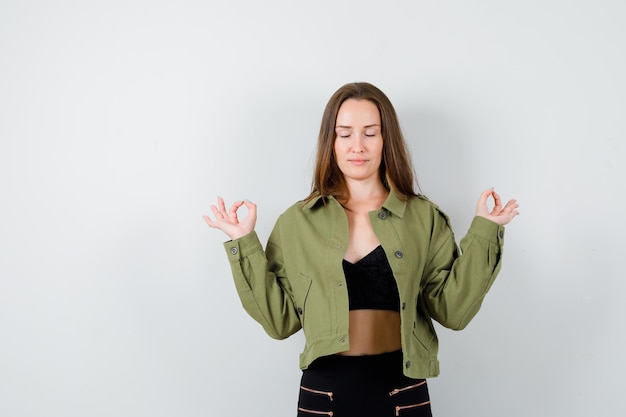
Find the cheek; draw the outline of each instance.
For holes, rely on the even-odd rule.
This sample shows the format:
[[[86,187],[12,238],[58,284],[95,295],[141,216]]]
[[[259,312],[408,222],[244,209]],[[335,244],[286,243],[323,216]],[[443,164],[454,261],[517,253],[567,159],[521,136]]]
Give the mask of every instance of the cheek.
[[[381,159],[383,157],[384,147],[384,145],[382,141],[379,144],[377,151],[377,154],[380,155]]]
[[[345,148],[346,148],[345,142],[339,141],[337,140],[334,142],[333,151],[335,155],[339,155],[345,152]]]

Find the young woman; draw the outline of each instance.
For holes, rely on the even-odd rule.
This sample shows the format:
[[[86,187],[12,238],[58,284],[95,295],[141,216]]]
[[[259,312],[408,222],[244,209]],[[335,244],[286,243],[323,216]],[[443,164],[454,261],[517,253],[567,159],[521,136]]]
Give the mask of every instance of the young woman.
[[[466,236],[461,241],[462,256],[458,250],[447,216],[434,204],[415,191],[413,170],[394,108],[384,93],[369,83],[352,83],[343,86],[331,97],[324,112],[319,137],[316,166],[311,194],[285,211],[277,221],[264,250],[255,232],[256,206],[249,201],[237,201],[228,210],[221,198],[211,207],[214,217],[204,216],[207,224],[226,233],[232,239],[225,243],[237,290],[245,309],[274,338],[283,339],[302,328],[307,341],[299,363],[303,370],[297,416],[372,417],[401,416],[431,416],[426,378],[438,375],[437,342],[432,319],[451,329],[463,329],[478,311],[501,266],[504,226],[518,214],[515,199],[503,204],[493,189],[484,191],[478,200],[475,217]],[[245,204],[249,214],[240,220],[236,212]],[[494,199],[494,207],[489,211],[487,202]]]

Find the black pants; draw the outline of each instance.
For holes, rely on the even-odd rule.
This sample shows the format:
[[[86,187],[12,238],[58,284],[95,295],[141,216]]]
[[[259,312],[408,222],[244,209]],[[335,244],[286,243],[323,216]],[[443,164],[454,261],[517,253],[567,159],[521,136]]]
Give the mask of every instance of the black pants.
[[[377,355],[355,356],[344,356],[336,355],[319,358],[303,373],[298,404],[298,417],[326,416],[331,417],[397,417],[432,416],[427,385],[424,379],[417,380],[404,376],[402,372],[402,355],[401,351]]]

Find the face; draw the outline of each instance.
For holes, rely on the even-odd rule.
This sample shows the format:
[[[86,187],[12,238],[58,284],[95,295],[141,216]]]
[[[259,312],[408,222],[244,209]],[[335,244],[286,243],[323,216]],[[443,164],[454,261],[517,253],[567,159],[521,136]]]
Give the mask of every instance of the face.
[[[381,123],[380,114],[377,107],[372,101],[364,100],[348,99],[342,103],[338,111],[335,129],[336,135],[334,145],[335,158],[340,169],[347,181],[354,180],[380,180],[378,172],[382,159],[383,139],[381,131]]]

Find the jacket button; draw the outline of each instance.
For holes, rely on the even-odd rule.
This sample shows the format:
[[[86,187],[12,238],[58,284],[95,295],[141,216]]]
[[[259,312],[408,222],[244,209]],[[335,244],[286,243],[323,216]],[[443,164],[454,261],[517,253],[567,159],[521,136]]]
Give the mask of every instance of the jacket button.
[[[298,307],[297,310],[297,312],[300,316],[301,314],[302,316],[303,312],[302,308]]]
[[[406,302],[402,302],[402,306],[401,307],[403,311],[406,307]]]
[[[504,231],[500,231],[499,234],[499,236],[501,239],[504,238]]]
[[[379,211],[378,217],[383,220],[387,218],[387,214],[386,211],[381,211],[380,213]]]
[[[238,248],[236,247],[232,247],[230,250],[230,251],[232,255],[236,255],[238,252]]]
[[[410,368],[411,364],[410,360],[409,362],[408,360],[405,365],[405,366],[407,369]]]
[[[403,258],[403,252],[399,250],[395,252],[396,259],[397,258]]]

